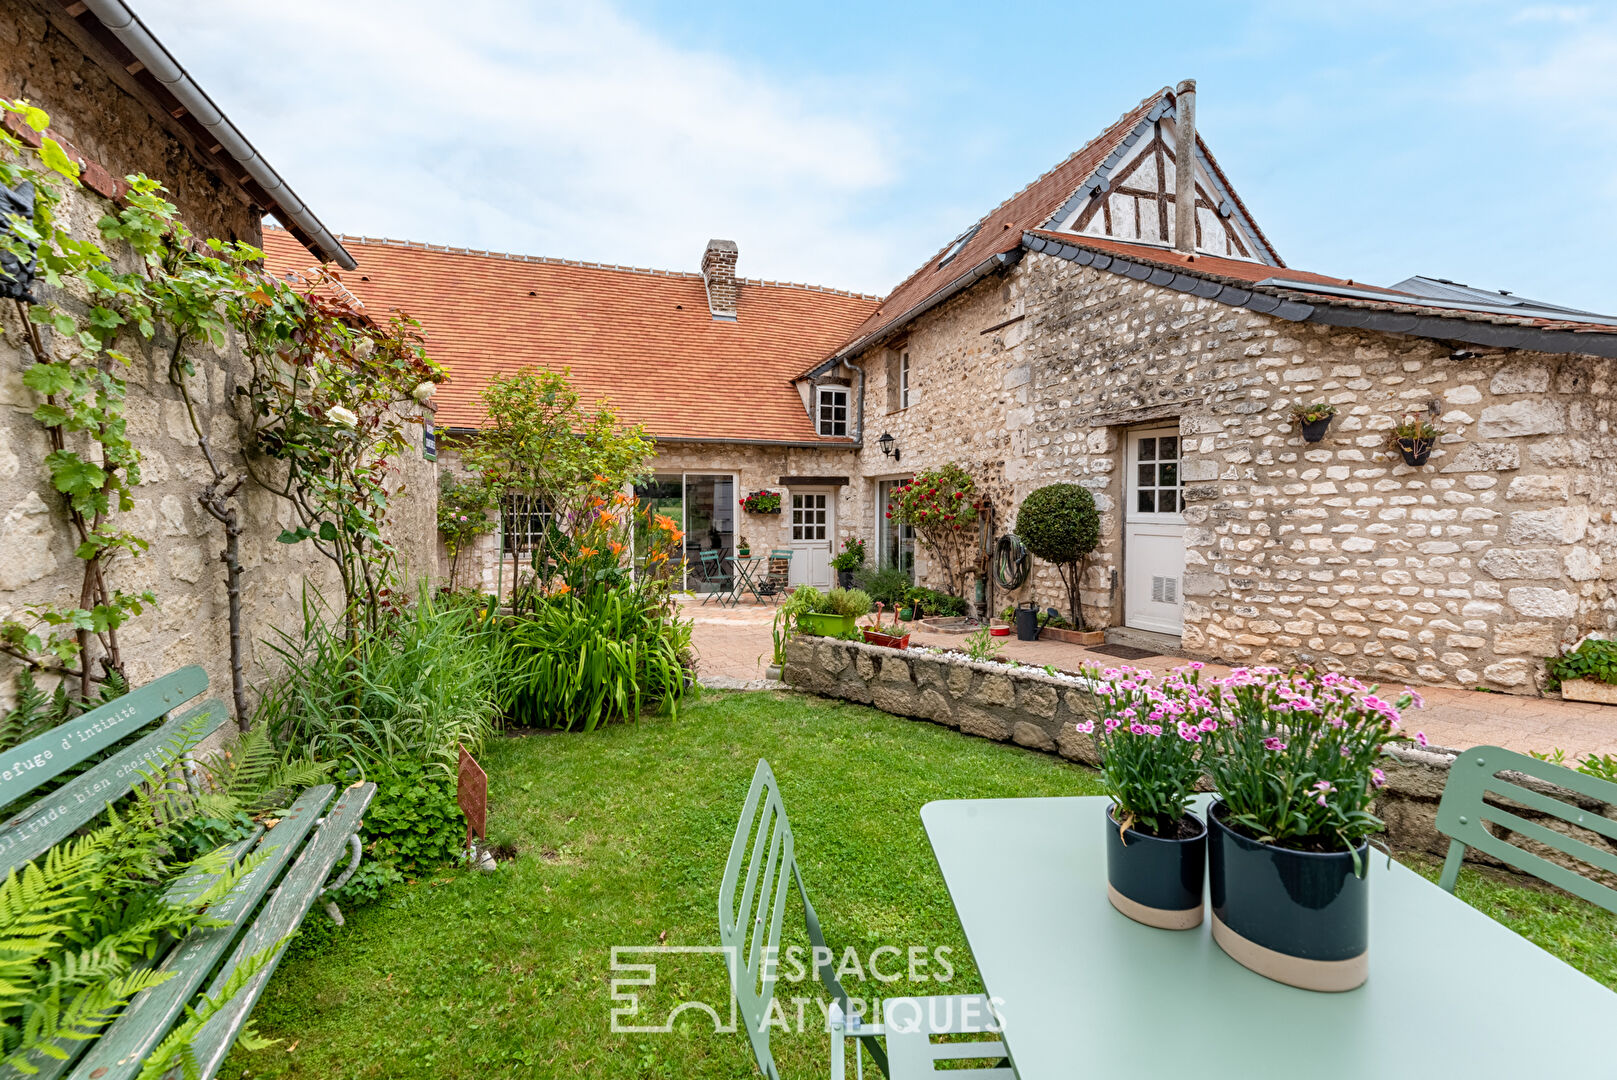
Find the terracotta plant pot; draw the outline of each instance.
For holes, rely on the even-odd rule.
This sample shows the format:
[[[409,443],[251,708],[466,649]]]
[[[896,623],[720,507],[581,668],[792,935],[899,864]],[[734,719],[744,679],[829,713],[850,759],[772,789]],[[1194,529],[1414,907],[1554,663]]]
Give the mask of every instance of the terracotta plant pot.
[[[1183,930],[1201,925],[1204,913],[1203,889],[1207,849],[1208,828],[1191,814],[1184,821],[1194,824],[1194,835],[1182,840],[1151,836],[1131,828],[1121,832],[1112,807],[1106,809],[1108,897],[1114,908],[1134,921],[1160,929]]]
[[[866,628],[862,630],[865,642],[874,645],[897,649],[907,649],[910,638],[909,633],[899,636],[883,633],[879,631]]]
[[[1208,866],[1213,939],[1232,959],[1266,978],[1305,989],[1332,992],[1353,990],[1364,983],[1368,973],[1369,917],[1369,844],[1357,850],[1357,874],[1354,852],[1310,853],[1259,842],[1235,831],[1222,820],[1227,808],[1215,801],[1208,812]]]
[[[1399,449],[1405,463],[1412,467],[1418,467],[1426,464],[1434,444],[1424,440],[1413,440],[1406,442],[1399,442]]]
[[[1317,443],[1323,439],[1331,423],[1331,417],[1326,417],[1321,419],[1299,424],[1304,441],[1308,443]]]
[[[1006,637],[1010,635],[1012,627],[1008,624],[994,622],[990,627],[990,635],[998,637]]]

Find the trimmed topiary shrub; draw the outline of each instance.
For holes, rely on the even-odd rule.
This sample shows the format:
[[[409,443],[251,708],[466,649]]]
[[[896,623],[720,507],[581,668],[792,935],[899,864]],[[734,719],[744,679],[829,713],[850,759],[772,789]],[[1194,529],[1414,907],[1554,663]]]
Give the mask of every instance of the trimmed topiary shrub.
[[[1099,544],[1099,518],[1092,493],[1081,485],[1062,483],[1042,487],[1029,494],[1019,506],[1014,532],[1031,554],[1056,566],[1067,589],[1072,620],[1079,628],[1085,625],[1081,606],[1080,583],[1084,560]]]

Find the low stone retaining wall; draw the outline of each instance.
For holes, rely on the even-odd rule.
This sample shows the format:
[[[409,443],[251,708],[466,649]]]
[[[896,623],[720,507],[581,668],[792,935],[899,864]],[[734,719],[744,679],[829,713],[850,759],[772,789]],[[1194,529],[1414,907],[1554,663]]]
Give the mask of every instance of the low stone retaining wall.
[[[885,648],[835,639],[795,636],[788,642],[784,680],[794,688],[873,706],[887,713],[935,722],[968,734],[1017,744],[1094,766],[1099,765],[1092,737],[1076,731],[1075,723],[1086,716],[1086,696],[1073,676],[1051,676],[1038,669],[972,661],[958,654]],[[1373,811],[1387,823],[1386,841],[1394,848],[1445,856],[1449,842],[1435,827],[1436,809],[1456,752],[1434,747],[1424,750],[1395,748],[1385,769],[1387,780]],[[1468,857],[1485,864],[1499,864],[1468,849]],[[1565,857],[1539,849],[1539,853],[1565,864]],[[1563,823],[1528,814],[1555,828]],[[1548,789],[1548,785],[1527,779],[1528,786]]]

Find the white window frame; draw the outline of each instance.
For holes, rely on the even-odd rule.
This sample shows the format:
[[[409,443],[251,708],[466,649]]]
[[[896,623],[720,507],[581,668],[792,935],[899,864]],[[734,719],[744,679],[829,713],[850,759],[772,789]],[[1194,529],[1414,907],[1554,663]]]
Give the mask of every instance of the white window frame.
[[[848,437],[851,431],[851,396],[848,386],[818,386],[816,390],[816,403],[815,424],[817,433],[822,437]],[[827,418],[828,399],[837,398],[841,398],[842,422],[843,431],[827,430],[828,426],[834,428],[837,422],[834,417]],[[834,410],[836,406],[833,402],[829,407]]]
[[[912,398],[911,391],[911,358],[909,349],[905,349],[900,353],[898,369],[899,389],[899,409],[906,409],[910,406]]]
[[[539,495],[533,492],[513,491],[507,493],[499,506],[500,516],[501,541],[505,554],[527,554],[537,549],[549,525],[550,512]]]

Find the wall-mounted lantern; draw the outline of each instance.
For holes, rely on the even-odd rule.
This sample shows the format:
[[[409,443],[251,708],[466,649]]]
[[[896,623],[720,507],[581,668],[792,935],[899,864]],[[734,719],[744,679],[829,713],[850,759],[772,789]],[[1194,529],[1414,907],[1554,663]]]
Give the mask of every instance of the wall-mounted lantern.
[[[890,433],[884,432],[876,441],[884,456],[890,456],[896,462],[901,461],[901,454],[894,438]]]

